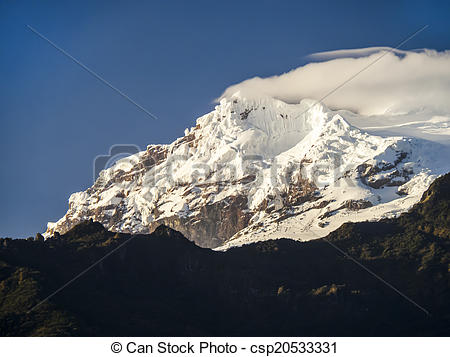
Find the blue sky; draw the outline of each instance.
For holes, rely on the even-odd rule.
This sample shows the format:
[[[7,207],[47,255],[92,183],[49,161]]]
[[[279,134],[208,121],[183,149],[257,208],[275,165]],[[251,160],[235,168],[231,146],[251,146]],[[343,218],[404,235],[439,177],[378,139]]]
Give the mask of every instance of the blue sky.
[[[168,143],[183,133],[184,128],[194,125],[195,118],[211,110],[217,97],[230,85],[256,75],[265,76],[282,73],[306,63],[306,55],[319,51],[376,46],[393,46],[427,23],[430,27],[406,44],[402,49],[429,48],[440,50],[450,49],[449,2],[379,1],[366,4],[360,1],[225,1],[17,1],[5,0],[0,3],[0,73],[2,81],[0,97],[1,177],[0,236],[26,237],[44,230],[47,222],[57,220],[66,212],[69,194],[84,190],[92,184],[92,163],[96,155],[106,154],[112,144],[134,144],[143,149],[150,143]],[[75,64],[29,30],[27,24],[36,29],[157,116],[159,120],[154,120]]]

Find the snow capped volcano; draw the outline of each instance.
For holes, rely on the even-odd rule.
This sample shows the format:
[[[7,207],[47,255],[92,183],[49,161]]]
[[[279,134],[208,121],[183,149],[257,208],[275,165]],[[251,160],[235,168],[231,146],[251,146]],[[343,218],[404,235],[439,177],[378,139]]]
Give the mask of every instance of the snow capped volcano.
[[[359,129],[346,120],[347,115],[355,124],[361,117],[345,111],[333,111],[311,100],[303,100],[298,104],[290,104],[268,97],[246,99],[237,93],[231,97],[222,99],[213,112],[198,118],[195,128],[185,130],[185,135],[169,145],[148,145],[147,150],[118,161],[113,167],[103,170],[93,186],[85,191],[70,196],[68,213],[57,222],[48,224],[47,237],[57,232],[63,233],[81,221],[91,218],[113,231],[149,233],[162,223],[171,226],[201,246],[213,248],[224,248],[260,240],[282,237],[305,240],[324,236],[346,221],[372,220],[401,213],[418,201],[421,195],[435,177],[450,170],[445,153],[449,151],[447,146],[421,139],[398,136],[377,136]]]

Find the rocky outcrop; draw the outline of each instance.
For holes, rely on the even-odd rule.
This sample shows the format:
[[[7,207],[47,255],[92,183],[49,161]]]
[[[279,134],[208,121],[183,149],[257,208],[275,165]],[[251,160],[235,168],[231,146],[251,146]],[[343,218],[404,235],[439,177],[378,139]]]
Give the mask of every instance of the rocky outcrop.
[[[366,185],[376,189],[386,186],[401,186],[410,180],[413,172],[411,168],[400,165],[408,156],[408,152],[398,151],[396,153],[396,159],[392,162],[380,161],[375,164],[364,163],[358,166],[357,169],[361,181]]]
[[[185,217],[177,215],[157,220],[150,225],[149,230],[151,231],[160,225],[163,224],[177,230],[200,246],[208,248],[215,248],[219,246],[236,233],[247,226],[252,215],[248,209],[247,200],[246,196],[232,196],[222,201],[215,203],[203,206],[195,216],[191,217]]]

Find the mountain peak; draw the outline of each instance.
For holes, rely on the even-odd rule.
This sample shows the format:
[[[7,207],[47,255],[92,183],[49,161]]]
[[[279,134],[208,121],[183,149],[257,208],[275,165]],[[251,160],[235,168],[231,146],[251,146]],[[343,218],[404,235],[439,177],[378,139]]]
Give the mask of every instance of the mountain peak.
[[[435,144],[416,139],[409,139],[398,136],[383,137],[369,134],[348,123],[344,111],[333,111],[313,100],[305,99],[294,105],[270,97],[250,98],[237,94],[223,98],[213,111],[197,119],[196,126],[186,131],[184,136],[167,145],[148,145],[147,150],[121,160],[112,167],[102,171],[98,179],[89,190],[71,195],[68,213],[60,220],[48,226],[47,236],[56,231],[63,233],[81,221],[92,218],[111,230],[132,233],[149,233],[162,224],[174,228],[201,246],[213,248],[220,246],[226,247],[274,238],[285,237],[306,240],[324,236],[344,222],[383,218],[400,214],[416,203],[433,178],[449,170],[447,162],[437,163],[431,154],[440,150]]]

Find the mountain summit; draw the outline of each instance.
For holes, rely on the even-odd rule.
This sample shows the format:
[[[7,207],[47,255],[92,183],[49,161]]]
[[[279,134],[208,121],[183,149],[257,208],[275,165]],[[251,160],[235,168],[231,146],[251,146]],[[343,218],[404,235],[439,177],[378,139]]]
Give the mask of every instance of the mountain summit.
[[[247,99],[237,93],[231,97],[222,99],[212,112],[197,119],[196,126],[186,130],[185,135],[169,145],[149,145],[146,150],[118,161],[115,165],[101,172],[94,185],[86,191],[75,193],[70,197],[68,213],[56,223],[49,223],[45,236],[52,236],[55,232],[64,233],[82,221],[92,219],[101,223],[109,230],[130,233],[149,233],[162,224],[172,227],[202,247],[223,249],[252,242],[283,237],[306,240],[323,237],[346,221],[376,220],[396,216],[413,206],[436,176],[450,171],[450,165],[445,159],[448,147],[422,139],[399,136],[381,136],[370,134],[349,123],[345,116],[355,119],[352,113],[345,111],[333,111],[314,101],[305,99],[298,104],[290,104],[271,98]]]

